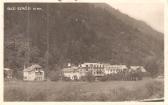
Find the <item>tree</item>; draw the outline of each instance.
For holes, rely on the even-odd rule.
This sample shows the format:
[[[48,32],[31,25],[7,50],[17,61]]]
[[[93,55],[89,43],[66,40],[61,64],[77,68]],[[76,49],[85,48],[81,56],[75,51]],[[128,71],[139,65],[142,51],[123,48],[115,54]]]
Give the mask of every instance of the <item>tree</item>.
[[[145,67],[146,68],[149,73],[150,71],[150,73],[152,77],[158,76],[157,75],[159,72],[158,68],[159,70],[159,66],[156,61],[150,61],[152,62],[148,62]]]
[[[95,77],[93,76],[92,72],[88,71],[90,72],[87,72],[86,76],[86,80],[90,82],[91,82],[95,81]]]
[[[52,70],[53,71],[49,71],[48,76],[48,78],[52,81],[57,81],[61,78],[60,73],[60,71],[56,71]]]

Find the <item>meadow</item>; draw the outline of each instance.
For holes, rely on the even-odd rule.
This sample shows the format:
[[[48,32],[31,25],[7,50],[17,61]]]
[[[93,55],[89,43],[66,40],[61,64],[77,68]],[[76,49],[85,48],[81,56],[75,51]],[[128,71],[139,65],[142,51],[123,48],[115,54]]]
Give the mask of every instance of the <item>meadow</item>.
[[[47,102],[54,101],[85,101],[83,102],[90,101],[137,101],[145,99],[161,98],[164,97],[164,83],[162,80],[148,79],[142,79],[144,80],[136,81],[113,81],[99,82],[101,81],[91,82],[71,81],[59,81],[55,82],[49,81],[35,82],[15,81],[5,81],[4,86],[4,101],[49,101]]]

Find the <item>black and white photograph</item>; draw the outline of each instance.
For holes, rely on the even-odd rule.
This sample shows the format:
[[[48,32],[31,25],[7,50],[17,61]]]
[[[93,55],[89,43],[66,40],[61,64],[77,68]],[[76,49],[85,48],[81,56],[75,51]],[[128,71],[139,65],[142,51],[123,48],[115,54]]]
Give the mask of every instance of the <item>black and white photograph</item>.
[[[67,2],[16,2],[15,3],[11,2],[4,3],[4,27],[3,44],[4,48],[3,59],[3,101],[6,102],[133,102],[164,102],[164,87],[165,77],[164,58],[165,60],[164,51],[164,2],[159,1],[146,3],[145,0],[140,1],[142,2],[120,2],[116,3],[110,2],[98,3],[100,2],[79,2],[75,3]]]

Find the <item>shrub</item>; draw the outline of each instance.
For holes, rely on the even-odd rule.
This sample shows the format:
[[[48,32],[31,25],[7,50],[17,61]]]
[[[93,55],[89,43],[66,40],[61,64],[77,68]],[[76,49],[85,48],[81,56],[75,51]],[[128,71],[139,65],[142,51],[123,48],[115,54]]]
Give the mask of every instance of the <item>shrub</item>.
[[[109,78],[106,74],[105,76],[99,77],[98,80],[101,81],[105,81],[109,80]]]
[[[16,79],[21,80],[23,80],[23,71],[17,71],[15,74]]]
[[[68,77],[62,77],[62,80],[66,81],[70,81],[71,79]]]
[[[153,78],[158,76],[159,70],[159,63],[157,62],[158,60],[156,58],[154,59],[155,58],[151,59],[150,60],[145,66],[146,69],[149,73],[150,71],[150,73]]]
[[[60,71],[50,71],[48,75],[49,79],[52,81],[58,81],[60,78]]]
[[[80,80],[85,81],[87,81],[87,77],[86,76],[82,76],[80,79]]]
[[[91,72],[88,72],[86,75],[86,80],[90,82],[91,82],[95,81],[95,77],[93,76]]]

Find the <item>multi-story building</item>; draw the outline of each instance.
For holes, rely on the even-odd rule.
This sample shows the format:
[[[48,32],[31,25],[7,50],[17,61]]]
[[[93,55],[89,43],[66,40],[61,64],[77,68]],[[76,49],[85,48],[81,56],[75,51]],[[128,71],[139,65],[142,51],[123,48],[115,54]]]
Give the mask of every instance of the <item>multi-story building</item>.
[[[73,80],[78,79],[79,79],[83,76],[87,76],[85,75],[89,72],[92,73],[93,76],[98,77],[99,77],[111,74],[116,74],[122,72],[129,72],[129,70],[132,70],[130,71],[139,69],[143,72],[147,72],[146,71],[143,66],[130,66],[130,69],[127,69],[129,68],[125,65],[113,65],[105,63],[82,63],[84,64],[80,64],[79,66],[68,66],[68,67],[63,69],[63,73],[65,77],[68,77]],[[69,63],[68,65],[70,65]]]
[[[23,80],[28,81],[40,81],[44,80],[44,72],[41,66],[37,64],[35,64],[29,67],[24,69],[23,72]]]
[[[85,63],[81,64],[81,67],[84,67],[86,71],[91,72],[93,76],[104,76],[104,64],[100,63]]]

